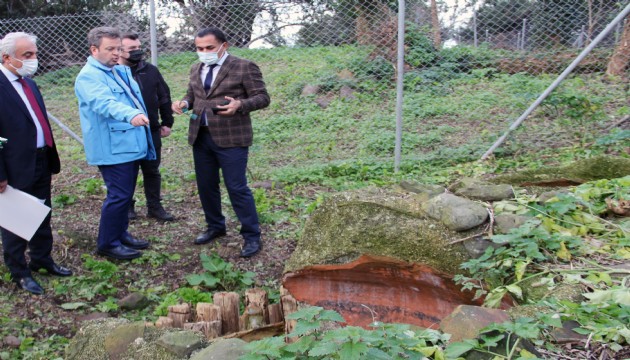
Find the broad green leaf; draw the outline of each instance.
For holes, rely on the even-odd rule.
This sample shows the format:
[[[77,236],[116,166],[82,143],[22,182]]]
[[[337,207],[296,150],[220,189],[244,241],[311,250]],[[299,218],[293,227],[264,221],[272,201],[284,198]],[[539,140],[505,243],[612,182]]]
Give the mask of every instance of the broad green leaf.
[[[492,308],[498,308],[504,296],[507,292],[507,289],[504,287],[500,287],[492,290],[486,297],[484,301],[484,305],[487,307]]]
[[[540,317],[544,324],[552,326],[556,328],[558,328],[562,327],[562,323],[560,315],[556,313],[552,314],[542,314]]]
[[[435,352],[437,347],[433,346],[429,346],[431,347],[424,347],[414,349],[417,350],[421,353],[426,357],[428,357],[432,356]]]
[[[630,288],[627,288],[623,289],[617,289],[613,291],[612,299],[615,303],[626,306],[630,306]]]
[[[302,319],[311,321],[323,311],[323,307],[312,306],[310,307],[306,307],[297,311],[286,316],[287,319],[295,320],[299,320]]]
[[[517,297],[517,298],[522,299],[522,290],[518,285],[512,284],[511,285],[507,285],[506,288],[509,292]]]
[[[298,321],[295,327],[292,332],[287,336],[292,337],[307,335],[319,329],[321,325],[319,322],[314,322]]]
[[[318,356],[324,356],[332,354],[338,352],[338,347],[336,343],[331,341],[327,341],[329,342],[320,342],[316,343],[313,347],[308,353],[309,356],[317,357]]]
[[[521,281],[524,274],[525,274],[527,267],[530,262],[529,258],[527,261],[520,261],[516,263],[515,268],[515,273],[517,280],[517,281]]]
[[[303,354],[307,352],[315,341],[315,336],[303,336],[297,341],[293,343],[286,345],[283,349],[292,353],[296,353]]]
[[[195,286],[199,285],[203,281],[203,277],[201,275],[197,274],[191,274],[186,276],[186,279],[190,285]]]
[[[333,321],[343,323],[345,323],[345,319],[337,312],[333,310],[325,310],[320,313],[319,318],[320,320]]]
[[[339,352],[340,359],[349,360],[359,360],[363,358],[362,356],[367,352],[368,348],[366,344],[361,342],[355,343],[349,342],[344,344],[343,344]]]
[[[71,303],[65,303],[60,305],[60,307],[66,310],[74,310],[79,309],[79,308],[88,306],[88,304],[83,302],[73,302]]]
[[[463,342],[458,342],[450,343],[446,348],[444,353],[447,359],[455,359],[466,353],[474,348],[480,344],[475,340],[470,340]]]
[[[524,359],[537,359],[539,358],[530,352],[524,349],[521,349],[519,353],[520,357]]]
[[[369,348],[366,354],[366,358],[372,360],[391,360],[392,356],[389,355],[385,352],[384,351],[377,348],[371,348],[373,347]]]
[[[556,256],[560,259],[568,262],[569,261],[571,260],[571,254],[569,250],[567,249],[565,244],[563,240],[561,243],[560,241],[560,249],[556,252]]]

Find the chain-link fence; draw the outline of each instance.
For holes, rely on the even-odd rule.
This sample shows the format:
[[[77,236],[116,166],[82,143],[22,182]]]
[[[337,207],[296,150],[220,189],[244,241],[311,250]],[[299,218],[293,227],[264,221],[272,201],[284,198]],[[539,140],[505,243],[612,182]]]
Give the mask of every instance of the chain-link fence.
[[[346,57],[323,65],[320,78],[304,79],[299,85],[303,94],[315,94],[317,104],[324,108],[330,103],[332,90],[361,91],[361,84],[379,82],[371,90],[391,99],[396,80],[398,13],[399,1],[377,0],[328,0],[312,1],[294,0],[272,1],[257,0],[207,1],[187,0],[158,4],[155,19],[158,66],[187,68],[196,61],[193,42],[196,31],[204,26],[215,26],[224,30],[235,54],[241,49],[247,49],[247,56],[260,63],[271,61],[274,50],[282,50],[289,60],[293,59],[292,50],[319,47],[343,48]],[[405,23],[405,95],[412,94],[422,89],[434,88],[436,97],[450,91],[442,85],[455,78],[474,72],[488,76],[495,74],[558,74],[628,5],[628,0],[442,0],[406,0]],[[41,69],[38,74],[55,73],[51,81],[72,78],[84,63],[87,53],[86,33],[93,27],[106,25],[139,33],[147,50],[151,40],[149,4],[144,3],[121,12],[107,12],[0,20],[0,35],[15,31],[34,33],[39,39],[39,57]],[[627,20],[615,28],[574,70],[579,73],[605,72],[610,65],[616,48],[630,41]],[[506,100],[505,118],[515,118],[532,95],[524,94],[530,97],[519,104]],[[405,117],[418,118],[435,115],[436,109],[415,109]],[[470,108],[469,117],[481,119],[486,115],[487,108]],[[295,101],[313,102],[312,97],[302,96]],[[313,59],[295,57],[294,61],[309,61]],[[175,85],[174,98],[181,94]]]
[[[579,0],[531,1],[471,0],[435,1],[411,0],[406,3],[406,50],[405,61],[411,69],[426,68],[445,60],[458,61],[461,68],[487,65],[492,59],[499,69],[510,73],[525,72],[533,73],[556,72],[582,48],[586,46],[622,9],[628,1],[610,0]],[[322,46],[361,45],[374,47],[373,55],[380,55],[395,65],[397,22],[397,1],[328,0],[311,2],[285,1],[242,0],[238,1],[207,1],[173,2],[158,8],[156,17],[157,31],[157,48],[160,56],[194,50],[192,39],[199,29],[206,26],[215,26],[224,30],[232,46],[243,48],[265,48],[283,46]],[[0,35],[15,31],[25,31],[37,35],[40,40],[40,63],[43,71],[57,70],[83,63],[87,55],[86,34],[93,27],[106,25],[140,33],[146,45],[150,42],[148,4],[122,12],[111,12],[0,20]],[[611,51],[621,39],[624,26],[620,23],[595,54],[582,65],[581,72],[604,71]],[[484,58],[469,57],[462,59],[441,56],[439,48],[471,47],[489,49]]]

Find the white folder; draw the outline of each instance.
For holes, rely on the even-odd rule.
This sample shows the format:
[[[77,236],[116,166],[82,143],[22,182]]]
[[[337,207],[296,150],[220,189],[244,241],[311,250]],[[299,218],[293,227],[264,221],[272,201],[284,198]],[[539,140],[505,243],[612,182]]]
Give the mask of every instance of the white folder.
[[[46,206],[43,201],[29,194],[11,187],[7,186],[6,190],[0,194],[0,226],[26,240],[30,241],[33,236],[50,211],[50,207]]]

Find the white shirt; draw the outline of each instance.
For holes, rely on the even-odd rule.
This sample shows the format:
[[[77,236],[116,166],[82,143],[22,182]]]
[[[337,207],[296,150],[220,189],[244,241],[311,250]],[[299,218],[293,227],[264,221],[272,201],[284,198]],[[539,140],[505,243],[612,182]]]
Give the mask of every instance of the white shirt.
[[[10,82],[13,86],[21,98],[23,102],[27,108],[30,114],[37,131],[37,148],[45,147],[45,141],[43,131],[35,113],[30,103],[27,98],[22,85],[19,81],[19,77],[11,72],[2,64],[0,67],[0,69]]]

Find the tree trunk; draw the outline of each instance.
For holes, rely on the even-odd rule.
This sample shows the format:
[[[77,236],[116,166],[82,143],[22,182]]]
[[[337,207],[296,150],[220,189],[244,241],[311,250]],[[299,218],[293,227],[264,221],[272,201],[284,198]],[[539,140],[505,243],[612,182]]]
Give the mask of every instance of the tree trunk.
[[[630,17],[625,18],[625,24],[621,38],[608,64],[607,71],[607,75],[612,76],[620,76],[625,77],[626,75],[625,70],[627,69],[630,62]]]
[[[431,0],[431,16],[432,22],[433,40],[434,46],[438,51],[441,47],[441,39],[440,24],[438,15],[438,11],[437,4],[436,0]]]

